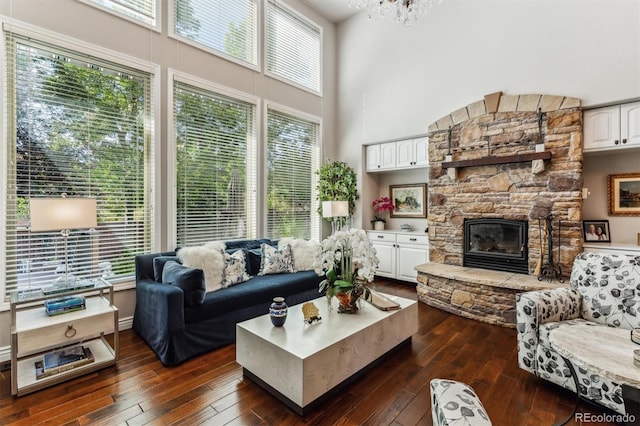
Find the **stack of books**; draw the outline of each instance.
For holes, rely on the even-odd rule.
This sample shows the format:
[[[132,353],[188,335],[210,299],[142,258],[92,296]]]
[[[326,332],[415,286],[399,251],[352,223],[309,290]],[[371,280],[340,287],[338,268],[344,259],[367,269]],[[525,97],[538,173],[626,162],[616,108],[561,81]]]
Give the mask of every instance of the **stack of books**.
[[[61,372],[70,370],[74,368],[94,362],[94,357],[90,348],[80,345],[76,345],[45,354],[42,360],[35,362],[36,378],[39,379],[57,374]]]
[[[78,295],[74,296],[69,296],[53,299],[48,300],[44,302],[45,310],[49,316],[80,310],[86,308],[85,297]]]

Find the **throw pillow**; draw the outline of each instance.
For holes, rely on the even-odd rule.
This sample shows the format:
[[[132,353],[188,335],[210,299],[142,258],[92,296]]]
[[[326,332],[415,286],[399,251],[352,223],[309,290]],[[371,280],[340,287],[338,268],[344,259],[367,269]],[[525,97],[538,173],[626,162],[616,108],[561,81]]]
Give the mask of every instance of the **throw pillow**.
[[[293,259],[290,245],[287,245],[279,249],[263,243],[261,246],[262,254],[261,267],[258,275],[263,275],[285,273],[291,273],[295,272],[293,265]]]
[[[286,246],[287,244],[291,246],[293,259],[294,268],[296,272],[303,271],[313,270],[315,261],[321,255],[321,242],[288,237],[280,240],[278,244],[279,248]]]
[[[215,291],[222,288],[222,282],[224,266],[224,260],[223,251],[205,246],[195,246],[193,247],[184,247],[179,250],[177,254],[183,265],[188,267],[202,269],[204,273],[206,290],[208,292]]]
[[[159,256],[154,258],[153,259],[154,280],[159,283],[163,282],[162,279],[163,275],[163,271],[165,264],[169,261],[174,261],[179,262],[178,256]]]
[[[251,278],[246,271],[246,263],[245,250],[239,249],[231,254],[227,253],[224,253],[225,265],[222,283],[222,287],[224,288],[247,281]]]
[[[201,269],[189,268],[182,265],[174,261],[167,261],[163,269],[162,282],[173,285],[182,289],[184,293],[184,306],[191,307],[200,305],[204,302],[205,296],[205,283],[204,274]]]

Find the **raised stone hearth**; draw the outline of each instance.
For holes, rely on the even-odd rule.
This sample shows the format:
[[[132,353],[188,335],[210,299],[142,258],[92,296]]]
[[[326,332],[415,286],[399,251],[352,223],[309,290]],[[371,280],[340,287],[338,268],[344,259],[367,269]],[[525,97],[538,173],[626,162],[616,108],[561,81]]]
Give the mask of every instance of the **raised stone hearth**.
[[[516,293],[527,291],[565,287],[567,283],[551,282],[547,280],[539,281],[534,276],[482,269],[435,263],[428,263],[416,267],[418,274],[417,294],[418,300],[428,305],[468,318],[492,324],[514,328],[516,324],[515,301]]]

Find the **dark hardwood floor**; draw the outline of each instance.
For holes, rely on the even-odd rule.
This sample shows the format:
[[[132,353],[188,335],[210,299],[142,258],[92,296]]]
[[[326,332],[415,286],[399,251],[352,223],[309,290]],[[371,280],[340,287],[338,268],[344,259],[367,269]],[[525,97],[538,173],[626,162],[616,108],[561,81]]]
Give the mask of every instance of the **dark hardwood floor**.
[[[121,353],[117,365],[20,398],[10,396],[10,371],[0,373],[0,425],[33,425],[37,424],[68,425],[194,425],[198,424],[217,425],[432,425],[428,382],[435,377],[456,379],[472,385],[483,402],[494,425],[553,425],[569,416],[574,406],[574,395],[519,369],[517,365],[515,330],[490,325],[459,317],[419,303],[419,329],[411,344],[400,349],[381,364],[304,418],[298,416],[251,381],[243,378],[241,368],[235,361],[235,345],[230,345],[171,368],[163,367],[154,354],[132,330],[121,332]],[[416,298],[415,288],[404,283],[378,280],[375,285],[377,289],[409,298]],[[580,401],[577,412],[598,415],[604,412],[589,404]],[[571,418],[568,425],[580,424]]]

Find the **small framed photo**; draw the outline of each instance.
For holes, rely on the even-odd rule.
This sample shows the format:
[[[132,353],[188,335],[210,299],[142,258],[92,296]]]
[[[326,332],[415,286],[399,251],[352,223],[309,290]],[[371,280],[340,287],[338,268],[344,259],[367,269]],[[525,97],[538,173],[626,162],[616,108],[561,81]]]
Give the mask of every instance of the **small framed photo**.
[[[585,242],[611,242],[611,239],[608,220],[583,220],[583,234]]]
[[[426,184],[405,184],[403,185],[390,185],[390,197],[395,207],[390,216],[393,218],[427,218],[426,189]]]
[[[640,173],[632,173],[628,174],[608,175],[608,190],[609,214],[619,216],[640,216]]]

